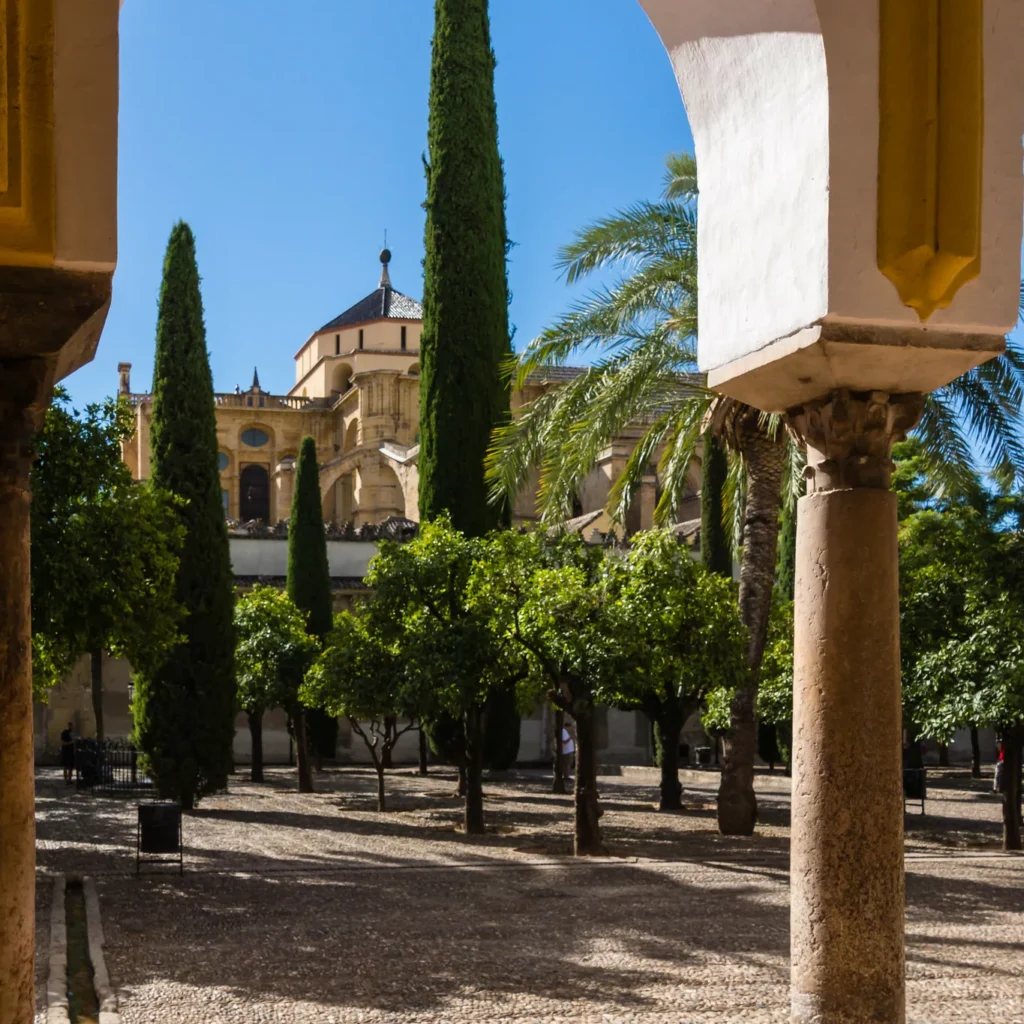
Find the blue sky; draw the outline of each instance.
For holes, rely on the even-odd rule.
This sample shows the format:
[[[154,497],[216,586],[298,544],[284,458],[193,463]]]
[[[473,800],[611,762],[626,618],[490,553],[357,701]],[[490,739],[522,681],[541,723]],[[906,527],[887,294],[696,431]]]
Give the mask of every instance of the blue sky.
[[[282,394],[294,381],[292,355],[310,333],[373,289],[379,276],[378,252],[387,229],[395,287],[419,298],[422,290],[423,176],[433,5],[429,0],[190,0],[127,0],[122,11],[118,266],[111,313],[95,360],[66,381],[77,405],[116,391],[118,361],[131,361],[133,390],[150,390],[157,300],[164,247],[173,222],[184,217],[196,232],[214,384],[222,392],[249,383],[255,363],[265,389]],[[510,268],[511,316],[521,345],[564,309],[571,295],[553,267],[555,251],[589,220],[659,191],[665,155],[691,146],[692,141],[667,55],[636,0],[491,0],[500,140],[506,167],[510,237],[517,243]]]

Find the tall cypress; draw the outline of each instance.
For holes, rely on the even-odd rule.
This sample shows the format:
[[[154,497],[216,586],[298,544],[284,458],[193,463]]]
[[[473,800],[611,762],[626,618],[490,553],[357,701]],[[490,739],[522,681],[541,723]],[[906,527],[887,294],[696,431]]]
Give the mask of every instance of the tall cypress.
[[[483,463],[493,428],[509,415],[509,387],[500,370],[510,352],[506,266],[507,243],[503,165],[499,155],[494,80],[495,58],[491,47],[487,0],[436,0],[430,92],[425,249],[424,320],[421,343],[419,512],[428,522],[447,510],[454,526],[469,535],[481,535],[500,524],[503,513],[488,502]]]
[[[133,708],[137,738],[161,795],[179,800],[189,810],[200,796],[225,788],[231,767],[235,712],[234,641],[234,583],[222,504],[212,378],[209,363],[194,237],[188,225],[180,221],[172,230],[166,252],[159,303],[153,390],[153,413],[150,438],[153,483],[183,499],[180,512],[186,532],[176,582],[176,598],[188,611],[180,629],[182,638],[159,670],[138,679]]]
[[[313,437],[307,435],[302,441],[296,473],[288,535],[287,593],[293,602],[307,617],[307,631],[322,642],[332,628],[333,618],[330,577],[321,502],[316,446]],[[307,729],[307,711],[297,704],[291,711],[296,737],[299,788],[301,792],[311,792],[313,788],[308,758]]]
[[[701,499],[701,532],[700,537],[701,561],[705,568],[720,575],[731,577],[733,564],[730,544],[723,521],[723,493],[728,471],[726,450],[721,442],[710,429],[704,432],[703,444]]]
[[[776,587],[778,595],[785,600],[790,601],[794,600],[797,517],[797,505],[795,500],[789,508],[784,507],[781,514],[778,543],[778,551],[776,571]]]

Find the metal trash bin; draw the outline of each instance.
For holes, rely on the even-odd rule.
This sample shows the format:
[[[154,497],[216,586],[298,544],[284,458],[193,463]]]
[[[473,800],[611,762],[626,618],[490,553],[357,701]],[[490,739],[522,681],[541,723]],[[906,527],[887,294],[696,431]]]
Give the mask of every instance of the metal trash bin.
[[[181,806],[172,802],[144,802],[138,804],[137,835],[137,859],[136,872],[138,876],[141,862],[164,863],[174,863],[167,860],[167,856],[178,854],[179,874],[183,874],[183,851]]]

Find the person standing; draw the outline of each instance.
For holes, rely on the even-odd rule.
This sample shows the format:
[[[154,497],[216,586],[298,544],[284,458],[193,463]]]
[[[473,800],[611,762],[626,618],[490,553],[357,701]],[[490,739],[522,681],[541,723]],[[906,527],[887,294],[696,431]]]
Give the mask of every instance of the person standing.
[[[574,767],[575,743],[571,734],[567,728],[563,727],[561,733],[560,744],[563,761],[563,775],[567,777],[571,776]]]
[[[60,753],[65,785],[72,785],[75,765],[75,753],[73,731],[73,722],[69,721],[66,728],[62,732],[60,737],[61,745]]]
[[[993,793],[997,794],[1004,791],[1005,757],[1005,745],[1003,741],[997,741],[997,759],[993,784]]]

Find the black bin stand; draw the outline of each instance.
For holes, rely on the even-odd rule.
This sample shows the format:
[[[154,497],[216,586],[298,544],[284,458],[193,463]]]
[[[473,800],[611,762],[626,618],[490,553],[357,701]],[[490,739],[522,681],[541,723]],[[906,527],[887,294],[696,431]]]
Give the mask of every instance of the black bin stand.
[[[144,802],[138,804],[137,841],[137,858],[136,873],[139,874],[139,867],[142,862],[162,863],[174,863],[167,860],[168,856],[177,854],[180,874],[183,874],[183,852],[181,808],[179,804],[170,802]]]

